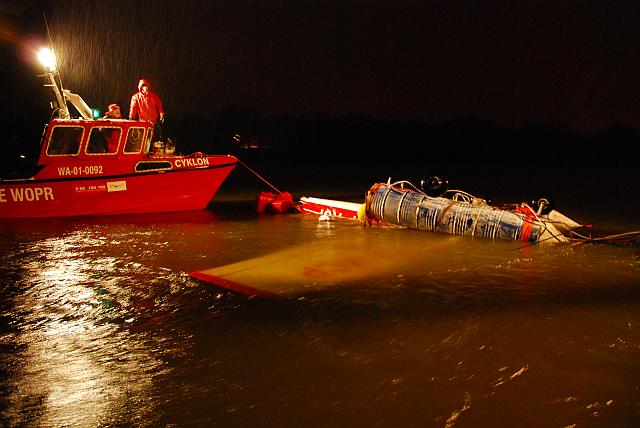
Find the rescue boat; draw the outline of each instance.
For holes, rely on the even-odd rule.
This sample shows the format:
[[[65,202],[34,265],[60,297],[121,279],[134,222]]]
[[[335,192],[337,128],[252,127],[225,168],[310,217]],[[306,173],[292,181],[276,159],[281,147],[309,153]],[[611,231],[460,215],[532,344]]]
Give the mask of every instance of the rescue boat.
[[[0,180],[0,218],[19,218],[135,214],[203,209],[207,206],[221,185],[239,161],[232,155],[207,155],[199,152],[188,155],[177,155],[170,142],[153,141],[153,123],[143,121],[120,119],[94,119],[91,110],[80,96],[62,88],[55,66],[51,66],[47,76],[56,98],[53,117],[45,127],[41,139],[39,156],[34,171],[21,177]],[[67,106],[67,100],[75,107],[80,117],[72,118]]]

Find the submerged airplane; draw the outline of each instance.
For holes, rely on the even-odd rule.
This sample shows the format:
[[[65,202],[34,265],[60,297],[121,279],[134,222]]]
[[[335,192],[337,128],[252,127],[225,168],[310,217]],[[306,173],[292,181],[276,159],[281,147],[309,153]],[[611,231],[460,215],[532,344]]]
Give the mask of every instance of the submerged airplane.
[[[319,215],[319,220],[346,220],[359,221],[364,224],[436,232],[427,239],[422,234],[365,233],[376,227],[351,229],[345,235],[317,241],[231,264],[190,273],[192,277],[244,295],[268,298],[295,297],[308,292],[326,289],[337,284],[378,277],[387,278],[391,275],[418,266],[424,271],[447,269],[459,262],[451,251],[458,239],[451,240],[452,235],[519,243],[519,248],[539,244],[595,243],[622,244],[632,242],[640,235],[640,231],[597,237],[577,232],[586,227],[553,209],[547,199],[542,199],[531,205],[524,203],[494,206],[461,190],[448,190],[445,181],[437,178],[431,178],[426,190],[421,190],[406,181],[374,184],[368,192],[364,203],[358,203],[309,197],[302,197],[296,208],[302,213]]]

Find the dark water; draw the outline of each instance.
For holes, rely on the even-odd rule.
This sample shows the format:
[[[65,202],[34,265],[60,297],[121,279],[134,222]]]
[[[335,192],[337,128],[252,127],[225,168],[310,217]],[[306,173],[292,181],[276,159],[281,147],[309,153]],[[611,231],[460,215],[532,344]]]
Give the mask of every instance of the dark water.
[[[636,246],[531,246],[474,240],[397,229],[365,228],[350,222],[319,223],[316,217],[299,215],[257,216],[246,201],[256,194],[248,176],[237,170],[207,211],[147,216],[2,222],[0,229],[1,267],[0,312],[0,426],[431,426],[438,427],[519,426],[633,427],[640,425],[640,248]],[[228,264],[311,242],[349,241],[357,239],[388,250],[389,256],[404,261],[396,268],[342,283],[317,284],[294,298],[278,301],[247,299],[192,279],[187,272]],[[610,231],[639,229],[636,170],[577,170],[560,178],[534,169],[528,177],[512,171],[466,171],[458,186],[474,192],[490,189],[495,199],[520,196],[516,190],[524,187],[535,193],[554,190],[560,210],[582,222],[602,219],[594,225]],[[277,184],[297,195],[358,198],[377,177],[366,168],[328,172],[322,165],[281,175]]]

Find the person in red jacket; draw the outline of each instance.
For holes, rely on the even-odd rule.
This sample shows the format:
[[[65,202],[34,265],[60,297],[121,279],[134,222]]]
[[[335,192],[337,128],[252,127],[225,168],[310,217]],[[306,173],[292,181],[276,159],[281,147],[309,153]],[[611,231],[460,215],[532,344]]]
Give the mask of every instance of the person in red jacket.
[[[154,124],[154,134],[158,139],[162,139],[162,130],[161,125],[164,121],[165,114],[160,97],[156,93],[151,92],[149,82],[145,79],[140,79],[138,86],[139,91],[132,96],[130,106],[129,119],[136,119],[145,121],[149,121]]]

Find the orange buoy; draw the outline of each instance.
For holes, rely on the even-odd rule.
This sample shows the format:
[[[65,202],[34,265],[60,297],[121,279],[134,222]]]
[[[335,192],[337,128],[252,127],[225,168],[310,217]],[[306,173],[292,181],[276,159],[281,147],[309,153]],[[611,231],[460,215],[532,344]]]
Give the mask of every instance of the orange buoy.
[[[256,213],[262,213],[267,212],[277,214],[285,213],[289,211],[293,208],[293,199],[291,194],[287,192],[284,192],[277,194],[270,192],[259,192],[256,202]]]

